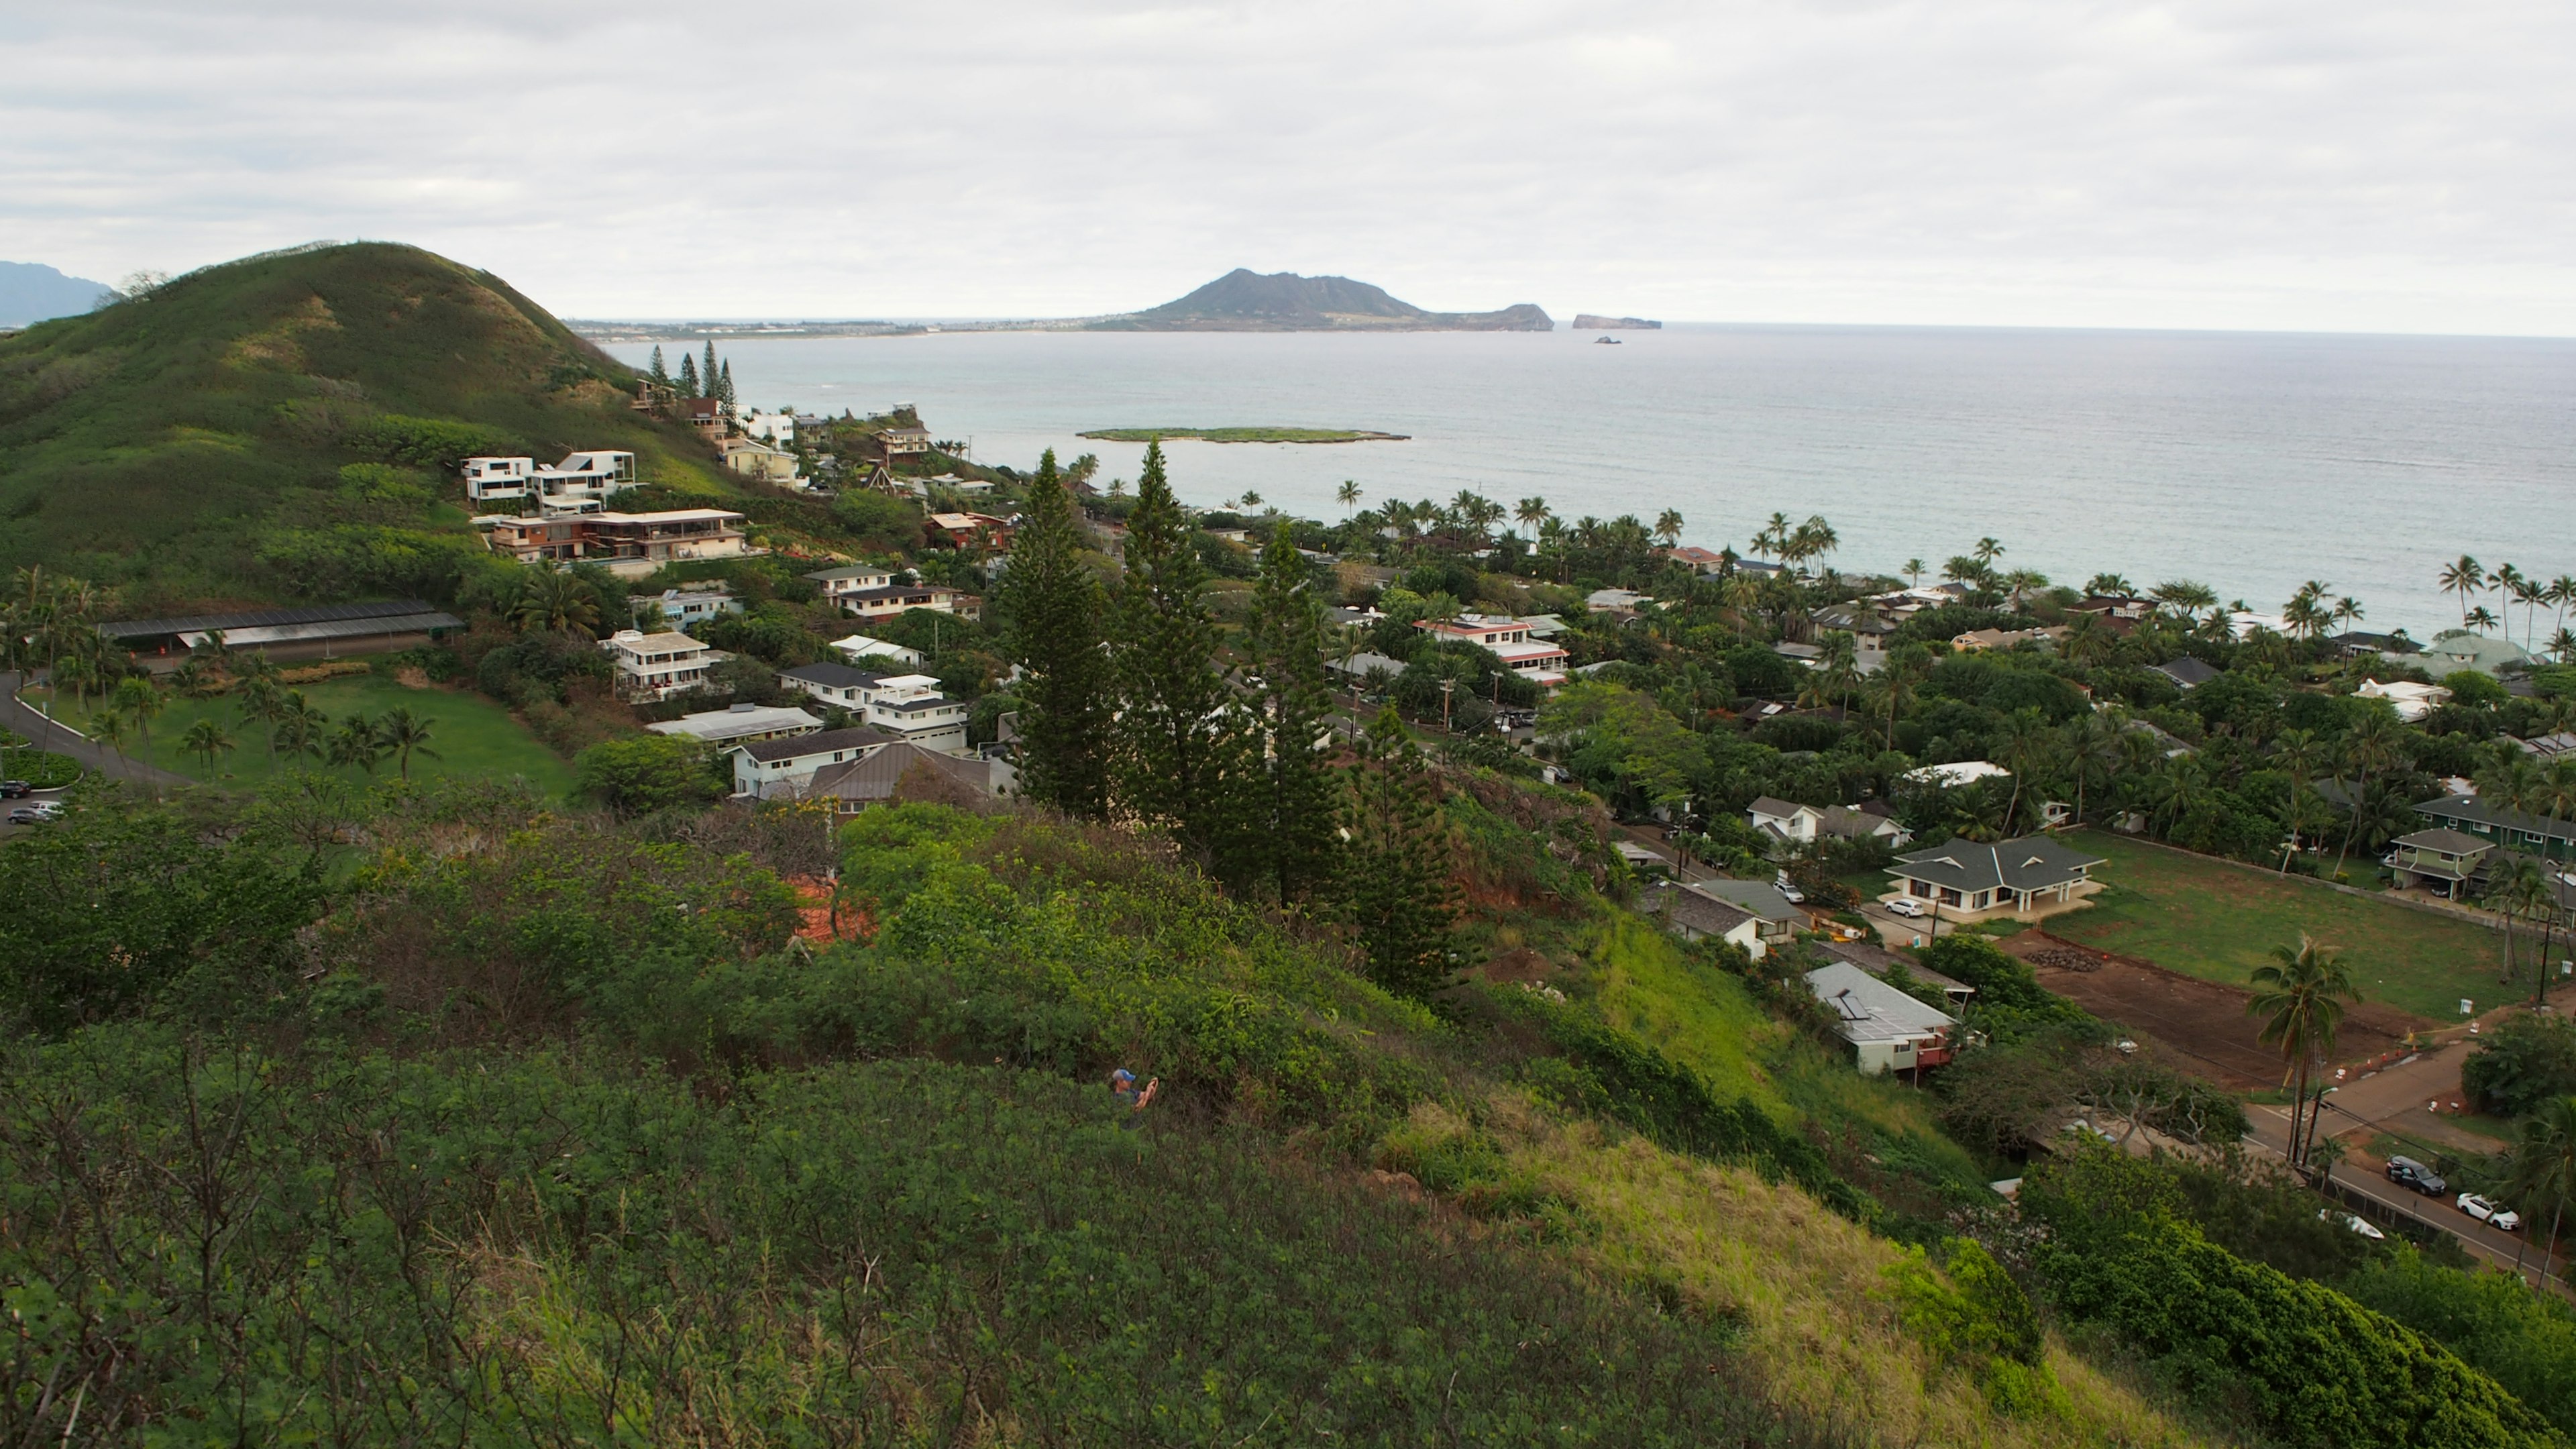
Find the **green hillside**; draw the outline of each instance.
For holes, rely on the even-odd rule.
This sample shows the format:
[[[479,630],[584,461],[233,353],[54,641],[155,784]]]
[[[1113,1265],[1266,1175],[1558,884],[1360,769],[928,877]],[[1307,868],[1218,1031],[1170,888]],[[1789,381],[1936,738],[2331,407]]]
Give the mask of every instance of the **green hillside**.
[[[35,563],[121,589],[132,609],[394,592],[443,597],[476,551],[443,466],[467,452],[504,451],[553,458],[580,447],[633,450],[644,480],[684,491],[724,490],[714,462],[685,428],[629,410],[633,375],[499,279],[411,247],[362,242],[246,259],[187,275],[141,298],[0,340],[0,569]]]

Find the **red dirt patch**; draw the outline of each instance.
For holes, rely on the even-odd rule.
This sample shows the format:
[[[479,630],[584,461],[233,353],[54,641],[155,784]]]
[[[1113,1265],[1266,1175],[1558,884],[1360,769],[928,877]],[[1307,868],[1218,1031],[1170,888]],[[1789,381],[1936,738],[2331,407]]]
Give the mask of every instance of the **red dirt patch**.
[[[1487,980],[1498,984],[1527,981],[1543,981],[1559,968],[1544,955],[1534,949],[1520,948],[1495,957],[1483,965],[1482,972]]]
[[[2031,928],[2001,942],[2002,950],[2031,964],[2039,984],[2162,1048],[2172,1065],[2235,1090],[2278,1086],[2282,1073],[2280,1055],[2259,1042],[2260,1021],[2245,1014],[2250,991],[2181,975],[2140,959],[2076,945]],[[2339,1031],[2338,1059],[2375,1058],[2402,1048],[2407,1034],[2435,1024],[2389,1006],[2366,1002],[2349,1008]]]

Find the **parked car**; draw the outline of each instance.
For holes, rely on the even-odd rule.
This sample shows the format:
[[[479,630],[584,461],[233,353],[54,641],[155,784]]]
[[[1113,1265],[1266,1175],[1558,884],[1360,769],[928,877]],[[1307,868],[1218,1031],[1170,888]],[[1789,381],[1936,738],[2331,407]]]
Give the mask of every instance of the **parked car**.
[[[23,806],[10,810],[8,820],[14,824],[29,824],[46,822],[57,818],[57,812],[34,807]]]
[[[23,780],[0,780],[0,799],[25,798],[32,794],[31,783]]]
[[[2384,1240],[2386,1235],[2382,1230],[2356,1215],[2350,1214],[2335,1214],[2327,1209],[2320,1209],[2317,1215],[2320,1221],[2330,1221],[2338,1219],[2350,1230],[2369,1239],[2376,1241]]]
[[[1919,902],[1911,898],[1901,897],[1888,903],[1886,908],[1890,914],[1912,918],[1921,918],[1927,914],[1925,907]]]
[[[2506,1232],[2517,1232],[2521,1222],[2517,1212],[2480,1195],[2465,1192],[2457,1196],[2456,1205],[2471,1217]]]
[[[2386,1167],[2386,1175],[2391,1182],[2414,1190],[2425,1195],[2437,1197],[2446,1195],[2448,1190],[2447,1181],[2424,1164],[2404,1156],[2389,1158]]]

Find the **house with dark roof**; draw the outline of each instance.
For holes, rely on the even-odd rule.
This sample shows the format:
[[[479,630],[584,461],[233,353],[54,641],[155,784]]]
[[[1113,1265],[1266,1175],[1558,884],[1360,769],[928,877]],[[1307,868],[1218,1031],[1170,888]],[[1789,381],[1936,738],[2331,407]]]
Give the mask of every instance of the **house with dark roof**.
[[[2152,666],[2154,672],[2162,674],[2186,692],[2217,677],[2222,671],[2192,656],[2181,656],[2164,664]]]
[[[1880,899],[1910,898],[1946,910],[1954,921],[1973,921],[2004,915],[2031,918],[2032,913],[2062,908],[2099,891],[2088,870],[2104,862],[2048,836],[2031,836],[1995,843],[1977,842],[1960,838],[1900,857],[1887,868],[1895,888]]]
[[[2449,900],[2458,900],[2470,893],[2471,884],[2485,874],[2490,858],[2498,849],[2494,842],[2479,839],[2455,829],[2437,826],[2407,834],[2392,841],[2392,851],[2387,859],[2396,889],[2421,889]]]
[[[2476,795],[2445,795],[2415,804],[2414,811],[2428,821],[2474,837],[2490,844],[2561,859],[2576,858],[2576,820],[2554,819],[2488,802]]]
[[[1910,831],[1894,818],[1886,802],[1873,799],[1855,807],[1836,805],[1818,807],[1762,796],[1748,805],[1748,818],[1755,830],[1788,844],[1807,844],[1821,838],[1852,840],[1874,839],[1900,849],[1912,839]]]
[[[1805,912],[1781,896],[1775,887],[1763,882],[1713,879],[1685,884],[1663,883],[1639,898],[1647,911],[1664,919],[1669,927],[1689,941],[1715,937],[1741,947],[1758,960],[1771,949],[1788,943],[1809,923]]]
[[[829,802],[838,813],[853,814],[869,806],[892,799],[910,781],[936,789],[943,787],[997,797],[1009,794],[1016,784],[1016,769],[1005,760],[955,756],[897,741],[852,762],[818,768],[800,791],[798,799]]]
[[[735,797],[749,799],[797,798],[819,769],[855,761],[901,741],[896,735],[869,727],[853,727],[772,739],[744,745],[733,753]]]

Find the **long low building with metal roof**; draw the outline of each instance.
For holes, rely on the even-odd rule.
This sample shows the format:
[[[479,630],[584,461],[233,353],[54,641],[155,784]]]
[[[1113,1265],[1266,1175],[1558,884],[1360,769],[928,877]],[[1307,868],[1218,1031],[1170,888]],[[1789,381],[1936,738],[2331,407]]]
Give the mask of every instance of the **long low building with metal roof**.
[[[254,650],[278,660],[326,658],[399,651],[465,628],[463,620],[422,600],[412,599],[119,621],[99,625],[100,633],[148,662],[165,657],[172,666],[199,644],[218,637],[227,649]]]

